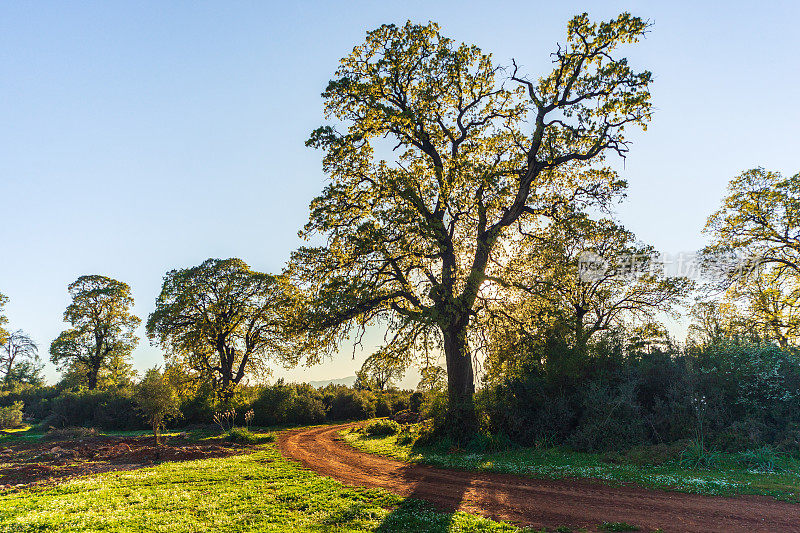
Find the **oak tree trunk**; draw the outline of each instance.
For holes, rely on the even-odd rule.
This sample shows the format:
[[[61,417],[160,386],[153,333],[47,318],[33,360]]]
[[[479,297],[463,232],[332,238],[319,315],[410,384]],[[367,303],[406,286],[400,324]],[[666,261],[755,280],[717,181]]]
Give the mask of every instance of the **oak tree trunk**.
[[[468,346],[465,326],[458,324],[451,324],[443,329],[445,357],[446,361],[448,382],[448,409],[445,422],[444,432],[452,438],[459,442],[466,441],[477,432],[477,420],[474,403],[474,375],[471,355]]]

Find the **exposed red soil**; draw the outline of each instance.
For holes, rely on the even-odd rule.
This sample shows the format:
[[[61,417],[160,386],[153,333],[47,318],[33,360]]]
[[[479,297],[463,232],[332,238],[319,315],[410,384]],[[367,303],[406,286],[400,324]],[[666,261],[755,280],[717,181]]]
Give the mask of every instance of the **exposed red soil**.
[[[246,447],[230,443],[201,443],[191,442],[179,436],[162,439],[162,444],[156,447],[154,437],[119,437],[101,436],[80,440],[19,442],[0,447],[0,490],[19,488],[35,484],[60,482],[73,477],[115,470],[127,470],[139,468],[166,461],[181,461],[230,455],[244,452]]]
[[[409,464],[358,451],[341,441],[338,432],[350,425],[342,425],[287,431],[279,436],[279,447],[283,454],[317,473],[329,476],[349,485],[384,488],[400,495],[428,501],[441,510],[459,510],[522,525],[553,528],[563,526],[594,531],[601,522],[624,522],[640,527],[642,531],[690,532],[800,532],[800,506],[760,496],[725,498],[646,489],[630,486],[614,487],[591,481],[573,480],[544,480],[497,473],[482,473]]]

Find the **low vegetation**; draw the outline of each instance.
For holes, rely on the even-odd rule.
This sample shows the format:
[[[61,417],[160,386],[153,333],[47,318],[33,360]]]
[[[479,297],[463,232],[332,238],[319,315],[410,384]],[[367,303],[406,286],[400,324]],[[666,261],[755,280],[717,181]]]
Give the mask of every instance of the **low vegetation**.
[[[458,447],[447,441],[425,446],[419,444],[420,425],[405,426],[399,434],[382,437],[367,436],[361,429],[344,430],[341,435],[347,443],[363,451],[391,457],[404,461],[444,467],[517,474],[548,479],[587,478],[612,484],[635,483],[643,487],[701,494],[720,495],[755,494],[772,496],[777,499],[800,503],[800,458],[786,454],[766,453],[762,450],[739,453],[716,453],[713,463],[702,465],[685,463],[682,450],[692,448],[686,442],[668,446],[649,446],[634,448],[626,452],[589,453],[572,451],[566,448],[522,447],[516,446],[492,448],[485,443],[489,438],[478,438],[466,447]]]
[[[25,489],[0,493],[0,532],[19,533],[52,530],[88,531],[168,531],[172,532],[233,531],[428,531],[517,531],[516,527],[459,512],[453,514],[437,512],[421,502],[402,498],[381,490],[346,487],[329,478],[318,476],[283,458],[273,444],[266,444],[250,454],[187,462],[169,462],[150,468],[109,473],[86,478],[79,478],[47,489]]]

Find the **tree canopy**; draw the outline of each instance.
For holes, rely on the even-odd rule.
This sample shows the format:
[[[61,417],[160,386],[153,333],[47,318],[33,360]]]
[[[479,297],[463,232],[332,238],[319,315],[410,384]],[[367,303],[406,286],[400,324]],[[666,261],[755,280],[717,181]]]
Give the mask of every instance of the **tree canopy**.
[[[209,259],[195,267],[170,271],[165,276],[161,292],[156,301],[156,308],[147,321],[148,336],[164,348],[171,363],[184,364],[212,383],[218,394],[224,398],[229,398],[237,384],[247,375],[257,375],[267,369],[266,363],[269,356],[283,361],[287,354],[282,348],[282,307],[286,299],[286,287],[280,278],[252,270],[241,259]]]
[[[0,292],[0,343],[5,343],[8,333],[3,326],[9,322],[5,314],[5,306],[8,302],[8,298]]]
[[[15,381],[37,382],[39,369],[36,365],[39,359],[37,344],[23,330],[17,330],[7,336],[4,344],[0,345],[0,371],[3,375],[3,381],[6,386]]]
[[[64,318],[72,327],[64,331],[52,342],[50,347],[51,361],[63,370],[73,367],[84,373],[86,386],[90,389],[97,388],[99,372],[114,361],[127,360],[139,341],[134,332],[141,320],[130,312],[134,302],[130,288],[127,284],[102,275],[87,275],[80,277],[67,287],[72,299],[64,314]]]
[[[747,335],[774,342],[783,347],[796,343],[800,330],[800,173],[786,179],[779,173],[757,168],[742,173],[730,182],[727,195],[723,200],[720,209],[709,217],[704,231],[711,235],[711,243],[704,251],[705,259],[717,288],[724,290],[728,315],[734,316],[739,329],[748,329]],[[729,330],[734,321],[729,319]]]
[[[447,363],[450,427],[468,434],[474,430],[474,374],[470,344],[483,291],[502,273],[503,248],[522,231],[536,231],[547,219],[559,219],[590,207],[607,207],[625,185],[612,170],[601,165],[607,153],[624,156],[629,148],[624,133],[631,126],[645,127],[651,116],[650,72],[631,69],[626,59],[613,56],[620,45],[637,42],[647,31],[648,22],[625,13],[608,22],[594,23],[584,13],[568,22],[566,42],[552,53],[553,70],[534,82],[514,64],[504,68],[474,45],[460,44],[442,35],[437,24],[384,25],[368,33],[366,40],[341,60],[339,68],[323,94],[326,114],[332,123],[313,131],[307,145],[324,150],[323,168],[332,181],[312,203],[310,218],[301,235],[324,237],[324,245],[301,247],[291,258],[289,271],[304,293],[304,312],[297,328],[313,357],[333,351],[340,340],[372,323],[384,323],[389,331],[386,344],[391,349],[411,352],[442,348]]]

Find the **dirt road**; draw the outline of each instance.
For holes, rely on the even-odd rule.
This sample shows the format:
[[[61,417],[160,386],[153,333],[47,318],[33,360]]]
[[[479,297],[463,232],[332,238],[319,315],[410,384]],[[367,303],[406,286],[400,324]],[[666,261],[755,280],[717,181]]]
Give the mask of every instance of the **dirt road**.
[[[460,510],[522,525],[553,528],[564,526],[577,529],[582,527],[594,532],[601,522],[626,522],[640,527],[641,531],[688,532],[800,532],[800,505],[776,501],[767,497],[751,497],[723,498],[644,489],[633,487],[611,487],[588,481],[542,480],[503,474],[470,472],[409,464],[357,451],[339,440],[338,431],[349,426],[342,425],[288,431],[279,435],[279,446],[283,454],[298,461],[309,469],[351,485],[383,488],[403,496],[426,500],[442,510]]]

